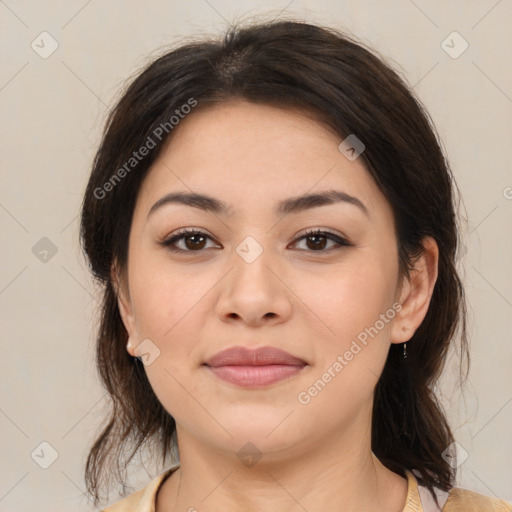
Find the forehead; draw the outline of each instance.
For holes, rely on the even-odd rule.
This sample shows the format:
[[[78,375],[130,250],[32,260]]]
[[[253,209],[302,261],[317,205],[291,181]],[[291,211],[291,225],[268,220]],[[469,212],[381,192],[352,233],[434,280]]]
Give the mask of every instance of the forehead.
[[[361,158],[351,161],[337,148],[344,138],[306,112],[237,100],[228,103],[200,108],[181,120],[150,170],[139,193],[139,201],[146,212],[164,195],[175,190],[202,193],[219,198],[228,205],[228,214],[235,214],[245,208],[272,203],[272,208],[286,198],[327,190],[338,190],[357,197],[370,209],[389,209],[387,202],[367,170]]]

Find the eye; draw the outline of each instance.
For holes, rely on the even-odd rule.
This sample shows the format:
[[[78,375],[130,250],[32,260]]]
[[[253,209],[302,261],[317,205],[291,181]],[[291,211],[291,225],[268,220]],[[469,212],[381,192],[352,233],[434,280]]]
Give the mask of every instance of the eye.
[[[213,239],[205,232],[192,228],[185,228],[180,230],[169,238],[168,238],[158,243],[174,252],[199,252],[205,248],[207,239]],[[178,247],[176,243],[184,241],[184,247]]]
[[[329,252],[338,249],[343,246],[352,246],[344,237],[331,232],[319,229],[314,229],[312,230],[308,230],[299,234],[299,236],[294,243],[296,244],[302,240],[305,240],[307,248],[312,250],[312,252]],[[324,250],[329,241],[334,242],[334,246],[332,246],[328,249]]]
[[[207,247],[207,240],[213,240],[211,236],[204,232],[195,228],[184,228],[175,233],[170,237],[159,242],[159,245],[163,246],[174,252],[200,252]],[[330,252],[344,246],[352,246],[343,236],[334,233],[320,229],[302,231],[293,243],[294,246],[304,239],[307,249],[300,249],[312,252]],[[329,241],[334,245],[325,250]],[[182,242],[181,248],[178,244]]]

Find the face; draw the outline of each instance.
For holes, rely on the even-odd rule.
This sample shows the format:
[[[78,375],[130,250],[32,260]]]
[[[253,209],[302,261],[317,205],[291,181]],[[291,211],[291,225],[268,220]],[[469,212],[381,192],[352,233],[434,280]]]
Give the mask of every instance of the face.
[[[204,443],[234,453],[248,442],[267,454],[311,448],[338,432],[368,428],[374,389],[392,342],[405,341],[394,335],[399,320],[400,300],[397,243],[392,209],[359,158],[351,161],[337,148],[343,140],[315,120],[297,112],[239,101],[196,111],[182,121],[147,176],[139,192],[130,233],[128,260],[120,308],[132,345],[143,349],[147,376],[159,400],[177,422],[178,430]],[[285,351],[306,363],[286,377],[264,385],[245,387],[225,380],[204,363],[216,353],[236,345],[251,349],[271,346]],[[224,210],[196,201],[193,205],[161,198],[176,193],[205,195],[226,206]],[[292,201],[302,195],[338,192],[332,201]]]

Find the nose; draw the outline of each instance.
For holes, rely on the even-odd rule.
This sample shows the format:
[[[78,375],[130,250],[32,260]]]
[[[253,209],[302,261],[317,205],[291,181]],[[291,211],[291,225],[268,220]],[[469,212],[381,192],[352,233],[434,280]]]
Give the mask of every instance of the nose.
[[[287,279],[280,267],[264,251],[257,259],[251,262],[245,260],[235,252],[230,262],[232,269],[219,284],[220,293],[216,305],[216,312],[221,320],[228,323],[237,322],[255,327],[265,325],[275,325],[286,321],[292,315],[292,291],[287,284]]]

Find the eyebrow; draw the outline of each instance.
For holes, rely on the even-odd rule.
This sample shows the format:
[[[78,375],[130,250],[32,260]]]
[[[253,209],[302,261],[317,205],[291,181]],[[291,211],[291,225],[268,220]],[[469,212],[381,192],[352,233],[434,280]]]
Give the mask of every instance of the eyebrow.
[[[307,194],[286,199],[279,202],[275,210],[276,214],[281,215],[285,215],[291,213],[298,213],[313,208],[343,202],[355,206],[361,210],[366,216],[370,216],[369,211],[365,205],[358,198],[341,191],[333,190],[330,190],[312,194]],[[220,200],[204,194],[181,192],[174,192],[166,195],[153,204],[148,213],[148,217],[161,207],[168,204],[182,204],[217,214],[230,215],[232,211],[231,206]]]

